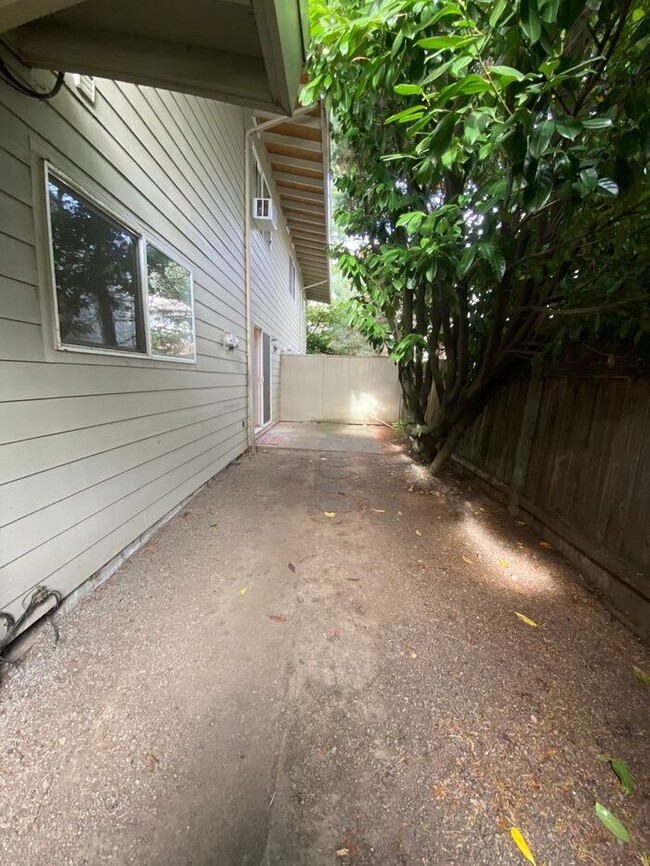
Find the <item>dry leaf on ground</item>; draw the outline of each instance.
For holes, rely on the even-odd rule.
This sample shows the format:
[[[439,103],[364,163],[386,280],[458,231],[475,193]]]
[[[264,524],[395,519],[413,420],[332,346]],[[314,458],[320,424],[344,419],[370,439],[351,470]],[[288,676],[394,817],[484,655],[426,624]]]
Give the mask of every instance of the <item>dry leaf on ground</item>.
[[[272,621],[278,623],[283,623],[287,621],[287,617],[281,614],[267,614],[267,617]]]
[[[477,564],[476,560],[471,559],[464,555],[462,555],[462,559],[467,563],[472,565]]]
[[[552,549],[552,545],[549,542],[545,541],[541,541],[537,544],[543,548]]]
[[[242,587],[240,590],[240,595],[244,595],[247,593],[248,589],[247,587]]]
[[[535,866],[536,862],[534,857],[527,844],[525,839],[517,827],[511,827],[511,835],[513,840],[523,855],[529,862]]]
[[[335,516],[336,514],[336,512],[324,511],[325,516],[330,517],[330,518]]]
[[[418,529],[415,530],[417,536],[421,537],[422,534],[420,530]]]
[[[533,627],[537,627],[538,625],[537,623],[527,616],[519,612],[514,611],[515,615],[521,620],[528,625]]]

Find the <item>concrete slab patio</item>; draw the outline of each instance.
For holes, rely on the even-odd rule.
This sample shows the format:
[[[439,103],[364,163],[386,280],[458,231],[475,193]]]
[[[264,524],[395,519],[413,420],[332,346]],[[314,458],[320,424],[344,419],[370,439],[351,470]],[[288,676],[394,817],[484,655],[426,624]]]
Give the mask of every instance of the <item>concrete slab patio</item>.
[[[0,683],[0,860],[13,866],[107,864],[153,866],[468,866],[525,863],[509,834],[511,825],[522,830],[540,865],[635,864],[650,847],[644,798],[648,775],[648,692],[634,676],[633,664],[647,671],[648,651],[601,607],[562,559],[478,490],[453,476],[433,481],[394,444],[383,442],[381,454],[267,448],[228,467],[113,577],[70,612],[41,627],[36,642]],[[629,828],[632,843],[617,843],[594,815],[594,801],[607,805]],[[635,792],[627,797],[599,752],[626,760],[636,780]]]
[[[280,422],[259,438],[258,443],[259,447],[274,447],[331,452],[372,453],[382,453],[382,445],[390,440],[392,431],[384,425],[344,424],[328,422]]]

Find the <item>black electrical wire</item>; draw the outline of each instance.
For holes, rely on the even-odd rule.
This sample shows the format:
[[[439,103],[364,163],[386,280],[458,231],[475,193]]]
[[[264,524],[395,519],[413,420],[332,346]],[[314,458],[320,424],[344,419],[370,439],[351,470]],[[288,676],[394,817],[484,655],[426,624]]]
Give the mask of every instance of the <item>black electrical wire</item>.
[[[0,620],[3,620],[5,624],[5,635],[0,641],[0,654],[20,629],[24,622],[33,614],[36,609],[52,599],[54,600],[54,606],[50,609],[56,609],[61,603],[61,594],[56,590],[51,590],[44,586],[39,586],[34,591],[29,600],[25,599],[23,603],[23,612],[20,616],[16,618],[11,614],[5,611],[0,611]],[[0,656],[0,662],[5,662],[7,661]]]
[[[61,89],[64,83],[65,73],[61,72],[56,73],[56,80],[52,88],[48,91],[43,92],[35,90],[21,81],[11,70],[4,61],[0,58],[0,78],[5,81],[8,85],[22,94],[40,101],[48,100],[57,95]]]

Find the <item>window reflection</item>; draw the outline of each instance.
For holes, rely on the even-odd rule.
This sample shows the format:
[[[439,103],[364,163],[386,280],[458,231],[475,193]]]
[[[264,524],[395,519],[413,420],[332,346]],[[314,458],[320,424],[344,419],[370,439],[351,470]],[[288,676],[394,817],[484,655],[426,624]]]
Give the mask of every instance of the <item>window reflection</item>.
[[[144,343],[137,261],[137,236],[108,217],[60,180],[51,176],[48,181],[55,280],[61,341],[67,344],[93,346],[129,351],[144,351]]]
[[[147,260],[147,276],[149,300],[149,324],[152,354],[192,359],[195,355],[190,271],[148,242],[146,246]]]

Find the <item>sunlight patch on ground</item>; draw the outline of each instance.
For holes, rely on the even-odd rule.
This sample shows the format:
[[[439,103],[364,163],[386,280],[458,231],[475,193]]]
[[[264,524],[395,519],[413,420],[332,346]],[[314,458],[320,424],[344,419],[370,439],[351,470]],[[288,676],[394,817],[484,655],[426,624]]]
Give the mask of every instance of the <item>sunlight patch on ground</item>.
[[[467,565],[470,569],[476,561],[476,568],[481,570],[484,577],[497,581],[505,587],[526,596],[542,595],[551,596],[561,592],[560,586],[544,561],[542,553],[537,554],[530,546],[522,541],[507,543],[500,533],[491,529],[478,517],[472,514],[466,514],[462,521],[462,530],[468,538],[468,549],[460,553],[469,560]]]

